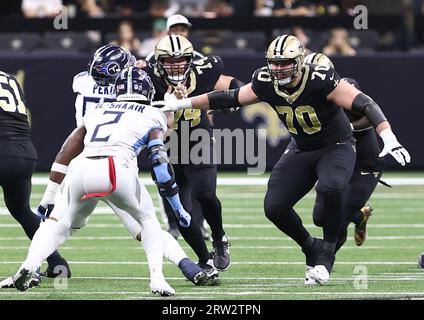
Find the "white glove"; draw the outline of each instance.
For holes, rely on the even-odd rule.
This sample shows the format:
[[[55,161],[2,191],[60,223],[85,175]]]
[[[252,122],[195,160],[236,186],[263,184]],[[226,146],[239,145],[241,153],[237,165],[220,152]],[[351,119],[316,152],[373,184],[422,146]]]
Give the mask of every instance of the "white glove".
[[[384,143],[383,149],[379,155],[379,157],[383,157],[388,154],[391,154],[395,159],[395,160],[403,166],[407,163],[410,163],[411,158],[408,152],[398,141],[396,137],[390,128],[387,128],[380,132],[380,136]]]
[[[45,191],[39,205],[38,206],[36,211],[36,215],[40,217],[43,221],[44,220],[49,217],[50,214],[54,207],[55,198],[58,190],[59,188],[59,184],[49,180]]]
[[[174,211],[176,218],[181,226],[184,227],[189,227],[191,223],[191,217],[189,213],[184,210],[186,209],[182,208],[179,210]]]
[[[181,109],[192,109],[191,98],[187,98],[179,100],[175,100],[167,97],[168,99],[169,100],[161,101],[156,101],[152,102],[152,106],[155,107],[160,108],[161,111],[164,112],[170,111],[173,112],[177,111]]]

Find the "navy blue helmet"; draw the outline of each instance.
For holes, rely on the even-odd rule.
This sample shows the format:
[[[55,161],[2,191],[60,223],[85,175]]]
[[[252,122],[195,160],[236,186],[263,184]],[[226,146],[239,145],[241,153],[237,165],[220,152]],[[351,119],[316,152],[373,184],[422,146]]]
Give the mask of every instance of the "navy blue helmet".
[[[117,101],[135,101],[146,104],[150,104],[153,98],[155,91],[152,81],[147,73],[141,69],[136,67],[130,67],[125,69],[120,73],[116,79],[115,83],[115,87],[116,97]]]
[[[88,72],[92,77],[97,84],[101,86],[107,86],[114,83],[115,80],[119,73],[125,68],[134,65],[135,61],[135,57],[126,49],[115,45],[108,44],[97,49],[93,56],[88,65]]]

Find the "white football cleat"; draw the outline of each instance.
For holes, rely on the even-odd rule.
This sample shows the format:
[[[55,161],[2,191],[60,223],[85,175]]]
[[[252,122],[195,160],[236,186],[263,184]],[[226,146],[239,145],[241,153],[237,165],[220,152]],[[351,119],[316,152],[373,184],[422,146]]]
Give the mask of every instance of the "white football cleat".
[[[318,284],[315,279],[311,277],[310,271],[314,268],[311,266],[306,266],[306,269],[304,283],[305,286],[313,286]]]
[[[13,277],[9,277],[0,282],[0,288],[14,288]]]
[[[311,269],[310,268],[309,274],[315,281],[321,285],[323,285],[328,282],[330,276],[328,271],[324,265],[318,265]]]
[[[162,296],[170,296],[175,295],[175,290],[168,284],[164,278],[155,278],[150,280],[150,288],[153,294],[159,294]]]

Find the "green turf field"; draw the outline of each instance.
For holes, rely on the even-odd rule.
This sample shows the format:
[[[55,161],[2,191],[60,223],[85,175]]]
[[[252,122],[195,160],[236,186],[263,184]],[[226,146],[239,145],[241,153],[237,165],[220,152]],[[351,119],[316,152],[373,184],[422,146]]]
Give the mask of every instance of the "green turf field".
[[[231,241],[232,264],[228,270],[220,274],[223,283],[217,287],[196,287],[185,280],[176,267],[167,262],[164,269],[169,282],[177,291],[176,299],[309,299],[424,298],[424,271],[417,268],[417,257],[424,249],[424,186],[396,186],[392,188],[378,187],[370,202],[375,209],[370,220],[369,237],[363,247],[356,247],[352,239],[353,228],[349,230],[349,240],[339,254],[329,283],[322,287],[303,287],[304,257],[295,243],[284,236],[265,218],[262,207],[266,186],[218,186],[218,193],[222,202],[224,226]],[[149,282],[145,255],[138,242],[132,240],[119,221],[104,204],[99,204],[87,227],[76,234],[60,248],[60,253],[70,261],[73,276],[66,284],[45,278],[39,287],[20,293],[14,289],[1,289],[0,300],[13,299],[156,299],[149,291]],[[25,257],[29,243],[22,230],[4,208],[3,196],[0,192],[0,277],[4,278],[16,272]],[[315,195],[312,191],[297,205],[297,209],[307,227],[313,235],[320,236],[322,230],[312,225],[311,212]],[[35,208],[45,188],[37,184],[33,189],[31,206]],[[190,257],[194,259],[194,254],[184,241],[179,241]],[[158,196],[154,186],[148,186],[155,201],[158,205]],[[423,177],[423,174],[413,175],[407,177]],[[226,179],[232,175],[225,174]]]

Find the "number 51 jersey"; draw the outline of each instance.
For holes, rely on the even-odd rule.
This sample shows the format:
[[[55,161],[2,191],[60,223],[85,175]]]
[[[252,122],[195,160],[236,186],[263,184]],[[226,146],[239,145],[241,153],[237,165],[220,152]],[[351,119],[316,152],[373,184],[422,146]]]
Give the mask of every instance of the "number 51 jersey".
[[[341,108],[335,105],[326,98],[338,85],[340,78],[336,71],[327,66],[322,66],[311,64],[304,64],[302,79],[296,87],[287,89],[274,84],[266,66],[255,71],[252,80],[252,88],[259,99],[270,104],[277,113],[280,119],[285,125],[292,136],[298,148],[306,151],[319,149],[334,143],[340,142],[347,139],[352,136],[352,132],[349,121],[347,117]]]

